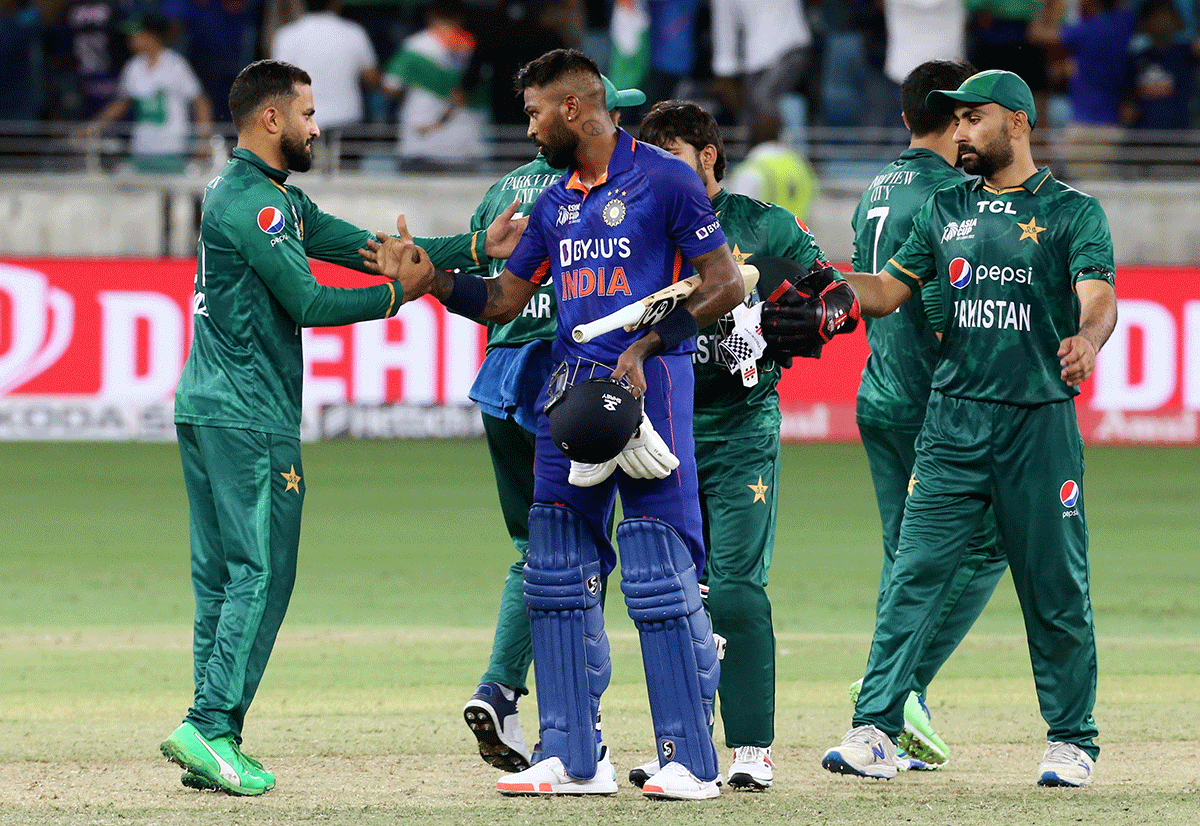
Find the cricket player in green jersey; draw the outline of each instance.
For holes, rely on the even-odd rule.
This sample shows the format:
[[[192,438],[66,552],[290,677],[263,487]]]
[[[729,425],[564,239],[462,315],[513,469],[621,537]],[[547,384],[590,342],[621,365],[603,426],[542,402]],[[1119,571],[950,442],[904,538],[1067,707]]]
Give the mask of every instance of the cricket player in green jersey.
[[[518,557],[509,567],[504,583],[489,665],[462,714],[476,737],[481,757],[492,766],[514,773],[529,768],[531,755],[520,726],[517,706],[521,696],[528,694],[527,679],[533,656],[529,618],[523,597],[524,569],[529,539],[529,511],[534,502],[534,450],[537,422],[537,398],[554,365],[550,347],[556,336],[557,315],[553,282],[546,280],[517,318],[505,324],[487,323],[487,353],[469,395],[480,408],[504,520]],[[563,170],[552,168],[541,153],[533,161],[510,172],[489,189],[472,217],[471,228],[479,233],[503,214],[514,197],[524,203],[526,213],[543,190],[562,177]],[[644,104],[646,95],[635,89],[618,90],[606,77],[601,76],[611,117],[619,127],[620,108]],[[488,269],[470,268],[471,272],[497,277],[504,269],[505,260],[492,260]]]
[[[1115,324],[1114,257],[1107,219],[1096,199],[1055,180],[1048,169],[1035,167],[1030,148],[1030,131],[1037,117],[1027,84],[1011,72],[991,70],[971,76],[954,91],[929,93],[927,107],[954,114],[963,169],[979,177],[936,192],[916,214],[909,238],[875,275],[848,274],[865,314],[880,318],[896,310],[926,282],[935,282],[944,312],[944,336],[922,429],[889,587],[878,609],[875,633],[851,731],[824,755],[823,766],[833,772],[880,778],[896,776],[895,741],[904,728],[903,708],[928,636],[936,627],[950,586],[989,504],[993,509],[1022,610],[1041,713],[1048,725],[1048,744],[1036,774],[1041,786],[1081,786],[1091,783],[1098,731],[1092,713],[1096,695],[1097,663],[1089,580],[1082,446],[1073,400]]]
[[[915,442],[924,418],[940,344],[925,316],[922,296],[938,288],[932,281],[896,311],[881,319],[865,319],[870,350],[858,392],[856,418],[872,476],[881,519],[884,554],[877,605],[881,604],[890,584],[909,482],[915,459]],[[914,215],[934,191],[963,182],[957,163],[956,123],[952,114],[928,110],[924,100],[930,91],[955,88],[975,71],[968,65],[945,61],[929,61],[913,69],[901,85],[902,117],[911,134],[909,149],[877,174],[861,198],[852,220],[855,233],[852,269],[861,272],[877,272],[908,238]],[[905,730],[900,736],[896,762],[900,769],[935,769],[949,758],[949,749],[931,727],[924,696],[930,682],[978,618],[1007,567],[1007,560],[997,547],[994,517],[989,509],[982,531],[973,538],[946,599],[941,623],[930,640],[915,672],[916,687],[905,703]],[[852,699],[857,697],[860,681],[851,686]]]
[[[730,787],[763,791],[773,783],[771,748],[774,736],[775,688],[775,648],[770,603],[766,590],[774,540],[780,460],[780,415],[777,384],[783,372],[779,362],[762,355],[748,365],[734,361],[720,345],[735,323],[729,314],[698,333],[693,362],[695,374],[694,434],[707,559],[701,582],[707,585],[707,605],[714,632],[726,640],[718,691],[727,747],[735,750],[727,777]],[[726,191],[720,185],[727,164],[719,128],[713,116],[694,103],[673,100],[656,103],[641,125],[639,138],[677,155],[696,170],[711,200],[738,264],[755,255],[791,259],[807,270],[824,264],[824,255],[805,225],[785,208]],[[630,779],[638,785],[657,771],[657,761],[631,771]],[[750,294],[747,304],[761,300],[757,293]]]
[[[295,66],[275,61],[259,61],[243,69],[232,86],[229,103],[238,129],[238,145],[223,172],[208,185],[203,205],[193,309],[195,336],[176,391],[175,418],[190,509],[191,567],[196,604],[194,631],[194,700],[182,725],[160,746],[164,755],[185,769],[184,785],[255,796],[274,787],[274,776],[241,751],[242,729],[288,605],[294,581],[305,484],[299,437],[303,367],[300,328],[388,317],[429,289],[429,262],[398,223],[407,250],[396,281],[358,289],[336,289],[317,284],[309,268],[308,257],[369,271],[359,252],[374,235],[321,211],[301,190],[285,183],[290,171],[307,171],[312,164],[311,143],[318,136],[309,75]],[[474,260],[478,235],[422,240],[444,265],[454,266]],[[515,240],[495,249],[510,253]]]

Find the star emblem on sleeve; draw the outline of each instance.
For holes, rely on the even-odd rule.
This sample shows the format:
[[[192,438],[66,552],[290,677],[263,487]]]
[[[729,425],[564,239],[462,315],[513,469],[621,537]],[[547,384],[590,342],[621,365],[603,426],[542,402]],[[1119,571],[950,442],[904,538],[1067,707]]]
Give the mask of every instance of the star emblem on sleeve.
[[[766,493],[769,489],[769,487],[763,483],[762,477],[760,474],[757,484],[746,485],[754,492],[754,498],[752,503],[760,501],[766,503]]]
[[[1018,240],[1032,239],[1035,243],[1038,243],[1038,234],[1046,230],[1048,227],[1038,226],[1036,222],[1036,217],[1031,217],[1028,223],[1024,224],[1018,221],[1017,226],[1021,228],[1022,234]]]
[[[915,472],[911,475],[907,488],[907,494],[911,496],[918,482]]]
[[[294,465],[292,465],[287,473],[280,472],[280,474],[286,481],[285,493],[294,489],[299,494],[299,483],[303,477],[295,473]]]

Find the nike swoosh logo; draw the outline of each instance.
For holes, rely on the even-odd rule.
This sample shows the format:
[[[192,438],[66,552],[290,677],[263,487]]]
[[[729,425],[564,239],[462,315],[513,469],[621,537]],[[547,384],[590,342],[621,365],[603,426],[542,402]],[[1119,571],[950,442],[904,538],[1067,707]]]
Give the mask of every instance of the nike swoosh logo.
[[[196,739],[212,756],[217,762],[219,766],[219,774],[225,779],[232,783],[240,785],[240,776],[231,765],[215,752],[203,738],[197,734]]]

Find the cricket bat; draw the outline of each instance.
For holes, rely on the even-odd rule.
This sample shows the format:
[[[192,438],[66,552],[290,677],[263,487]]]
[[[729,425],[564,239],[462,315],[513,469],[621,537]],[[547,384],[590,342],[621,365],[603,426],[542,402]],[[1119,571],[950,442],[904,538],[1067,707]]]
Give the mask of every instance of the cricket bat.
[[[660,321],[690,296],[700,284],[701,278],[696,274],[629,304],[599,319],[576,326],[572,332],[573,340],[578,343],[586,343],[598,336],[622,328],[631,333],[652,326]],[[749,295],[756,285],[759,275],[757,268],[751,265],[741,264],[739,268],[743,279],[744,295]]]

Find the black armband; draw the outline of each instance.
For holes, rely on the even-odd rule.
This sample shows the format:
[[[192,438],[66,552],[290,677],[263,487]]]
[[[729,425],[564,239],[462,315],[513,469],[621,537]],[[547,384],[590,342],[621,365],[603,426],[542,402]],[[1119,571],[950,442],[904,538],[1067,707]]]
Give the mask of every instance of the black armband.
[[[488,297],[488,290],[486,282],[482,277],[460,273],[453,273],[454,285],[451,293],[443,305],[451,312],[476,320],[486,308]]]
[[[662,342],[660,352],[669,352],[687,339],[698,334],[698,325],[695,317],[684,306],[680,305],[670,312],[660,321],[652,326],[652,330],[658,334]]]

